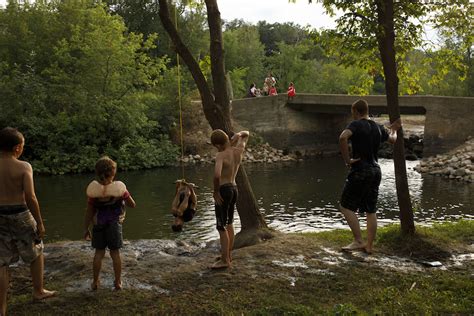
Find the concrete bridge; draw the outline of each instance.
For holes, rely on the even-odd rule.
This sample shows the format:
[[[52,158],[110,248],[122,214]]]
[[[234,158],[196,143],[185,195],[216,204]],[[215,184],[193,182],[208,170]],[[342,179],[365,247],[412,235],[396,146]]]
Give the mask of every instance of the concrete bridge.
[[[237,124],[256,132],[274,147],[281,149],[330,153],[338,151],[338,136],[351,120],[350,108],[352,103],[357,99],[362,98],[368,101],[370,114],[387,114],[386,96],[364,96],[299,94],[291,101],[287,101],[287,95],[282,95],[232,100],[232,115]],[[412,114],[425,115],[424,138],[424,155],[429,156],[446,152],[464,142],[468,136],[474,136],[474,98],[462,97],[427,96],[401,96],[399,100],[401,114]]]

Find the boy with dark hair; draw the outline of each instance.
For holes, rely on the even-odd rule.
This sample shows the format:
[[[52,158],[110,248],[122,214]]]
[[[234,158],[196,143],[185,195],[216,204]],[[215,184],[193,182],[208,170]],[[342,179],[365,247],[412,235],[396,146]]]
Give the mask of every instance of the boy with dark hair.
[[[397,131],[401,126],[401,119],[396,120],[390,127],[390,133],[387,133],[384,127],[369,119],[368,114],[368,103],[364,100],[358,100],[352,104],[351,109],[353,120],[341,134],[339,140],[340,148],[342,156],[346,165],[350,170],[346,180],[340,203],[340,209],[348,223],[354,236],[354,241],[342,249],[348,251],[359,250],[363,250],[370,254],[373,248],[373,243],[377,229],[376,206],[378,195],[378,191],[381,180],[381,171],[378,163],[377,154],[380,144],[386,140],[393,144],[397,138]],[[356,211],[367,214],[367,243],[363,242]],[[348,143],[349,138],[352,144],[352,158],[350,157]]]
[[[136,204],[123,182],[114,180],[116,174],[117,164],[113,160],[108,157],[102,157],[97,162],[95,168],[96,174],[98,181],[94,180],[88,186],[86,192],[88,199],[88,203],[84,225],[84,236],[87,241],[92,237],[89,228],[91,222],[93,222],[92,241],[92,247],[96,249],[93,261],[93,281],[91,285],[91,290],[97,290],[99,286],[99,276],[103,259],[105,255],[105,249],[109,248],[113,264],[113,268],[115,277],[114,282],[114,290],[121,290],[122,286],[121,275],[122,266],[121,264],[120,249],[123,245],[122,226],[125,216],[125,205],[134,208]]]
[[[217,129],[212,132],[211,138],[211,142],[218,150],[215,161],[214,180],[214,191],[215,209],[217,228],[220,237],[221,253],[220,260],[212,266],[213,269],[226,268],[231,267],[231,252],[233,248],[234,239],[233,216],[238,193],[235,180],[249,136],[249,131],[243,131],[233,134],[231,141],[228,136],[224,131]]]
[[[24,262],[30,264],[33,287],[33,299],[40,300],[54,296],[57,292],[45,290],[43,282],[44,268],[43,241],[45,230],[34,188],[33,170],[30,164],[18,159],[23,152],[25,140],[23,136],[17,129],[6,127],[0,131],[0,315],[6,315],[7,301],[7,292],[9,285],[9,272],[8,266],[22,258]]]

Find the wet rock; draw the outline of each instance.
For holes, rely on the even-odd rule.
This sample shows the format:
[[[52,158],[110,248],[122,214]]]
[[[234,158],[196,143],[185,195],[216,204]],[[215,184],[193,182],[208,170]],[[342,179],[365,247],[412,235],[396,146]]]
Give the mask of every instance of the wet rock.
[[[419,165],[414,169],[421,173],[427,173],[433,175],[439,175],[451,179],[455,179],[461,182],[467,182],[469,183],[474,181],[473,175],[474,173],[474,151],[474,138],[469,138],[466,143],[443,155],[437,155],[421,161]]]

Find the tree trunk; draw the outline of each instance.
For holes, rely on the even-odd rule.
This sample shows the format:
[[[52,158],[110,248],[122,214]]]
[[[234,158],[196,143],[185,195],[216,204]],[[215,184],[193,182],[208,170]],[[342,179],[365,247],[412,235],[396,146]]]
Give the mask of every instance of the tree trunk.
[[[210,47],[211,69],[215,98],[215,102],[222,107],[226,109],[225,111],[229,116],[228,120],[230,121],[230,100],[227,91],[224,58],[224,53],[222,33],[222,23],[220,14],[216,0],[206,0],[205,2],[207,10],[208,21],[210,36]]]
[[[195,82],[200,94],[204,113],[208,121],[213,129],[221,129],[225,130],[231,126],[225,126],[225,120],[221,109],[215,106],[214,97],[204,75],[201,70],[197,61],[196,61],[187,47],[182,41],[180,36],[170,17],[168,5],[166,0],[159,0],[159,17],[165,29],[174,45],[176,51],[187,66]]]
[[[379,29],[377,37],[384,72],[388,111],[391,123],[400,118],[400,114],[398,94],[398,80],[395,55],[395,50],[394,11],[393,0],[375,0],[378,17],[378,21]],[[408,185],[404,148],[403,128],[398,131],[397,141],[394,146],[393,156],[394,160],[397,195],[400,212],[401,229],[403,234],[413,234],[415,231],[414,220]]]
[[[227,89],[225,71],[222,34],[222,24],[220,14],[216,0],[205,0],[208,13],[208,20],[210,35],[211,70],[214,89],[214,94],[213,94],[197,62],[181,39],[175,27],[170,19],[168,5],[166,0],[159,0],[160,11],[159,15],[165,29],[175,46],[176,51],[188,67],[199,90],[205,115],[212,129],[222,129],[228,134],[233,131],[230,110],[230,101]],[[258,208],[258,204],[255,198],[247,176],[244,167],[240,166],[236,179],[238,187],[239,195],[237,203],[237,208],[242,225],[241,232],[238,233],[235,240],[234,247],[237,248],[257,243],[259,240],[270,238],[271,234],[268,229],[263,217]]]

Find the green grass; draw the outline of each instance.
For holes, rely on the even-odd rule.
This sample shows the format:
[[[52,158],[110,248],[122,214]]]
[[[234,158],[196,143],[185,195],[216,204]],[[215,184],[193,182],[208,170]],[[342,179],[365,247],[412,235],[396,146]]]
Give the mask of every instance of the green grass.
[[[474,262],[468,262],[463,267],[446,270],[426,268],[421,272],[387,270],[354,261],[348,261],[341,265],[325,267],[332,273],[328,274],[312,273],[306,270],[293,271],[297,281],[293,287],[285,278],[272,278],[262,275],[256,278],[247,278],[231,273],[206,273],[202,275],[175,275],[172,280],[160,280],[160,286],[171,290],[171,294],[160,294],[148,291],[126,290],[117,293],[105,289],[95,293],[69,293],[62,291],[60,297],[43,303],[32,303],[29,295],[20,293],[9,297],[9,310],[12,315],[381,315],[474,314]],[[425,258],[448,255],[454,250],[466,249],[472,244],[474,235],[474,221],[462,221],[455,223],[438,224],[431,227],[417,227],[417,234],[410,237],[402,236],[398,224],[379,229],[376,250],[392,255]],[[348,230],[337,230],[328,232],[303,234],[303,242],[338,247],[350,241],[352,236]],[[61,282],[48,283],[51,288],[61,289]],[[268,265],[269,272],[276,273],[276,267]],[[264,258],[252,258],[267,264]],[[258,247],[266,247],[264,242]]]

